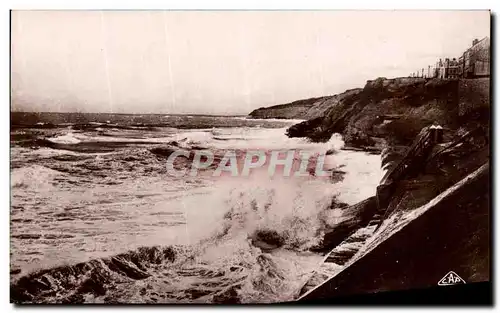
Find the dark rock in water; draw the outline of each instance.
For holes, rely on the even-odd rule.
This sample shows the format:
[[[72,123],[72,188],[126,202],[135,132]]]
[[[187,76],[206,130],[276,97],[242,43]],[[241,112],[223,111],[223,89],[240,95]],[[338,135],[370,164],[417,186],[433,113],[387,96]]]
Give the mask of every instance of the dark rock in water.
[[[367,226],[374,215],[377,211],[377,204],[376,197],[371,197],[357,204],[345,208],[345,204],[340,204],[345,212],[345,214],[352,217],[336,225],[331,229],[326,231],[321,244],[315,247],[311,248],[311,251],[320,252],[326,252],[334,248],[345,240],[350,235],[360,228]]]
[[[155,147],[150,150],[153,154],[164,157],[168,157],[177,150],[169,147]]]
[[[107,265],[111,270],[122,273],[126,276],[130,277],[134,279],[143,279],[151,276],[146,272],[138,268],[137,265],[123,258],[119,257],[113,257]]]
[[[285,241],[282,235],[277,232],[273,230],[258,230],[252,237],[252,244],[257,247],[261,248],[264,251],[270,251],[274,249],[278,248],[284,245]]]
[[[132,280],[139,280],[149,277],[148,269],[162,263],[169,263],[174,261],[176,257],[176,250],[171,247],[143,247],[138,249],[109,258],[98,259],[69,266],[61,266],[34,272],[22,277],[11,285],[11,301],[15,303],[24,303],[28,302],[41,303],[79,303],[84,302],[84,294],[91,294],[98,296],[105,295],[107,290],[115,283]]]
[[[189,294],[190,298],[192,299],[196,299],[202,297],[211,293],[212,292],[208,290],[198,289],[189,289],[191,290],[186,290],[186,293]]]
[[[227,290],[214,296],[213,297],[213,303],[220,304],[236,304],[241,303],[237,290],[238,287],[239,289],[239,286],[233,286]]]
[[[200,146],[191,146],[191,149],[194,150],[204,150],[208,148],[201,146]]]
[[[15,275],[21,273],[21,269],[17,268],[18,269],[11,269],[10,272],[11,275]]]
[[[331,181],[335,183],[338,182],[342,181],[344,178],[346,173],[347,172],[338,170],[335,170],[331,171]]]
[[[84,280],[82,284],[77,290],[76,294],[81,294],[90,293],[96,296],[101,296],[105,295],[107,290],[105,285],[109,280],[106,275],[101,273],[97,270],[91,272],[89,279]],[[74,301],[70,302],[73,303]]]
[[[279,245],[266,243],[265,241],[253,239],[252,241],[252,245],[259,248],[263,251],[265,252],[269,252],[275,249],[279,248]]]
[[[284,244],[284,238],[275,231],[273,230],[262,230],[257,233],[257,238],[270,244],[274,244],[279,246]]]

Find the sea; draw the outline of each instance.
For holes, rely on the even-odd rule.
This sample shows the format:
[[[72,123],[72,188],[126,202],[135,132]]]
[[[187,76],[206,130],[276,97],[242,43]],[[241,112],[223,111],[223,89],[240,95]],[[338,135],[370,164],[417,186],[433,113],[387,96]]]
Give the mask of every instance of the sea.
[[[95,303],[259,303],[286,302],[295,300],[304,284],[323,260],[323,255],[312,249],[321,244],[324,233],[346,218],[343,208],[373,196],[383,174],[380,155],[343,149],[344,143],[340,135],[334,134],[328,142],[314,143],[305,138],[287,138],[286,129],[301,120],[253,119],[243,116],[223,116],[144,114],[31,113],[13,112],[11,116],[11,178],[10,244],[11,286],[23,279],[44,271],[50,292],[30,291],[31,302],[62,302],[74,299],[78,302]],[[325,167],[332,175],[326,179],[312,174],[306,177],[269,177],[263,169],[260,174],[243,177],[200,175],[175,177],[168,171],[165,156],[157,152],[167,148],[171,150],[182,149],[186,151],[208,150],[221,157],[227,150],[300,150],[318,154],[327,152]],[[100,292],[87,292],[78,285],[84,279],[75,274],[69,279],[63,270],[81,264],[98,264],[102,275]],[[155,258],[155,262],[130,261],[115,256],[168,251],[169,258]],[[143,275],[126,275],[110,265],[110,259],[128,266]],[[205,174],[215,169],[207,167]]]

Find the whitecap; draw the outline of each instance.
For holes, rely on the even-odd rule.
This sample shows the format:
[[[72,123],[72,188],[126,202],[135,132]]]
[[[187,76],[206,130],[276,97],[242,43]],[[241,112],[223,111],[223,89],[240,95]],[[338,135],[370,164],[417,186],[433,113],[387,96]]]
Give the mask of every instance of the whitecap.
[[[81,140],[76,137],[74,133],[67,133],[67,134],[49,138],[46,139],[54,143],[61,144],[77,144],[81,142]]]
[[[31,190],[38,190],[45,189],[53,187],[52,186],[53,179],[58,176],[63,176],[63,174],[59,172],[40,165],[31,165],[31,166],[13,169],[11,172],[11,188],[25,188]]]

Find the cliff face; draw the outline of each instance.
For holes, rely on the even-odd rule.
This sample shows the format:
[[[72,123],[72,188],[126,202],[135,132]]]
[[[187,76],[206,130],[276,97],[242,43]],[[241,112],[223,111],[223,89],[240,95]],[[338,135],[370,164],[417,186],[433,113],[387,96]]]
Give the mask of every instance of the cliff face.
[[[321,116],[329,109],[337,104],[338,99],[342,95],[337,95],[333,96],[328,96],[295,101],[287,104],[277,105],[265,108],[260,108],[253,111],[249,114],[250,117],[255,118],[271,118],[294,119],[303,119],[307,120]]]
[[[314,141],[327,141],[333,133],[341,133],[347,146],[374,149],[382,152],[383,164],[389,168],[403,156],[416,135],[425,127],[437,123],[446,129],[445,135],[447,142],[469,130],[481,127],[485,133],[489,129],[490,109],[489,78],[450,80],[415,78],[399,78],[391,79],[379,78],[368,82],[364,88],[334,96],[329,102],[331,106],[322,115],[292,126],[286,131],[289,137],[307,137]]]
[[[347,145],[362,147],[373,146],[380,148],[391,146],[408,145],[423,127],[436,123],[450,129],[457,129],[463,125],[475,122],[481,123],[489,119],[489,80],[447,80],[416,78],[397,78],[393,79],[379,78],[368,82],[363,89],[334,96],[339,100],[330,102],[331,106],[321,115],[289,128],[288,133],[289,137],[307,137],[314,141],[327,141],[333,133],[341,133]]]
[[[361,148],[374,147],[381,151],[382,165],[390,171],[393,167],[409,169],[396,180],[382,187],[377,194],[377,205],[359,204],[350,208],[365,216],[347,225],[341,225],[327,233],[320,249],[330,251],[322,266],[305,285],[300,294],[306,300],[353,294],[434,286],[447,272],[454,270],[468,282],[489,280],[489,151],[489,130],[490,108],[489,79],[446,80],[415,78],[401,78],[391,79],[380,78],[368,82],[364,88],[355,92],[345,93],[322,115],[288,128],[289,137],[307,137],[314,141],[327,141],[334,132],[342,134],[347,145]],[[443,138],[422,152],[411,154],[421,135],[427,133],[431,124],[438,124],[444,127]],[[329,277],[324,274],[328,268],[336,273]],[[474,173],[474,179],[466,179]],[[425,215],[419,216],[425,210]]]

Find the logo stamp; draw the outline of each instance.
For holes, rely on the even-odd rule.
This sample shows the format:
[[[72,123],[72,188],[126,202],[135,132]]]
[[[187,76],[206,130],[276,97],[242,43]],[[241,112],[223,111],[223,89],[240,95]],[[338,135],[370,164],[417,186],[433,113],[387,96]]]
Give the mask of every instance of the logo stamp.
[[[465,281],[457,274],[453,271],[451,271],[447,273],[438,283],[439,286],[446,286],[460,284],[465,284]]]

